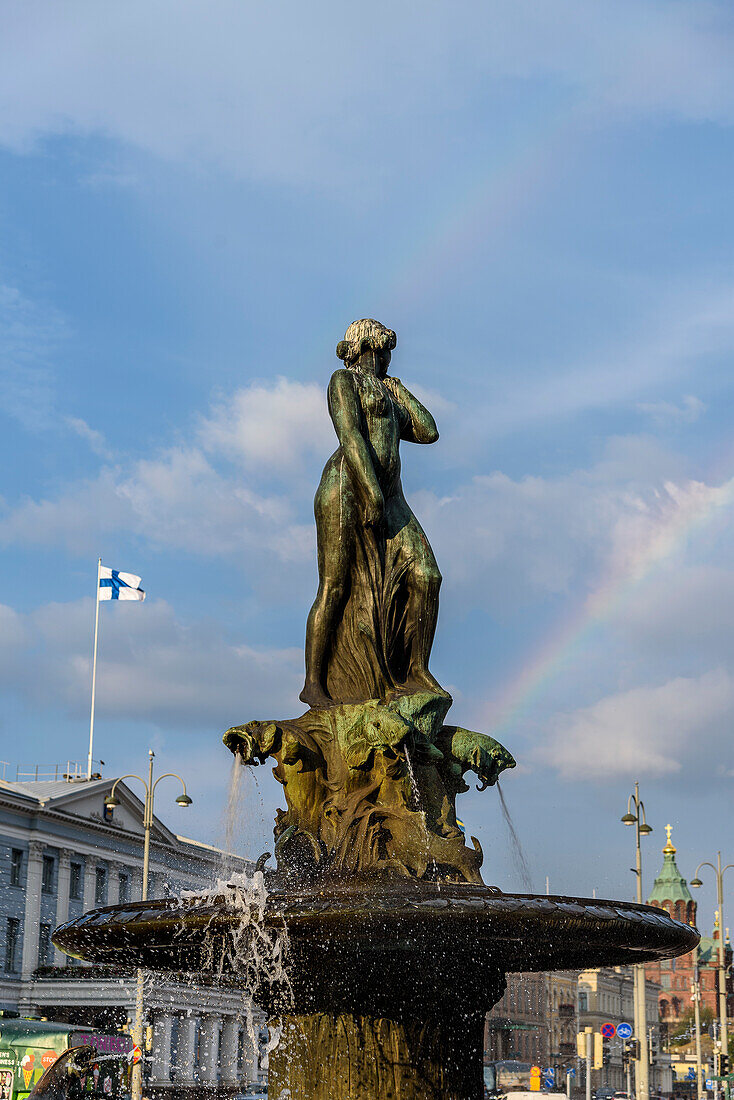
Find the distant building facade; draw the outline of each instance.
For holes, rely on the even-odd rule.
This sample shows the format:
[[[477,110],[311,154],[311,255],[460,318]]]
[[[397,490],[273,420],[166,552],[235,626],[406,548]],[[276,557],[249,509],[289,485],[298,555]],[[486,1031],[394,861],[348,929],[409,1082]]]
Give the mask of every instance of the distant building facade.
[[[674,1029],[683,1014],[691,1009],[695,966],[695,951],[676,958],[658,961],[646,965],[646,975],[659,986],[658,1012],[664,1035]],[[676,849],[672,842],[672,826],[667,826],[667,842],[663,850],[663,865],[648,899],[648,904],[664,909],[673,918],[692,925],[697,924],[697,905],[676,863]],[[699,963],[701,1006],[708,1008],[718,1015],[718,946],[721,933],[717,916],[713,936],[702,936],[699,947]],[[734,988],[732,984],[732,949],[727,937],[725,956],[727,968],[727,994],[729,1019],[734,1011]]]
[[[92,908],[141,899],[144,805],[122,781],[115,790],[120,803],[112,815],[103,802],[115,779],[59,779],[14,781],[0,780],[0,1008],[90,1027],[131,1027],[135,1009],[135,971],[82,964],[54,948],[50,940],[55,926]],[[194,983],[179,975],[156,974],[147,981],[145,998],[150,1053],[146,1061],[146,1097],[194,1096],[203,1085],[211,1096],[234,1094],[245,1083],[262,1078],[258,1052],[245,1028],[243,994],[198,977]],[[155,818],[151,840],[149,898],[210,888],[222,873],[222,852],[173,833]],[[227,871],[249,869],[244,860],[230,860]],[[258,1029],[265,1025],[261,1014],[256,1015]]]
[[[576,1067],[576,1037],[578,1029],[578,980],[576,971],[556,971],[547,975],[547,997],[548,1064],[561,1069]]]
[[[580,973],[578,979],[578,1016],[579,1032],[588,1027],[598,1033],[604,1023],[611,1023],[616,1027],[623,1022],[634,1026],[634,980],[632,967],[621,966],[609,968],[588,969]],[[653,1056],[650,1066],[650,1086],[653,1093],[671,1093],[672,1083],[669,1058],[660,1049],[657,1013],[659,986],[649,980],[646,984],[646,1011],[648,1027],[647,1045]],[[604,1066],[592,1072],[592,1088],[608,1087],[618,1091],[626,1090],[626,1071],[623,1062],[623,1042],[617,1037],[604,1042]]]
[[[507,973],[507,989],[502,998],[487,1015],[485,1025],[485,1062],[513,1059],[534,1064],[546,1063],[548,1050],[547,977],[540,973]]]

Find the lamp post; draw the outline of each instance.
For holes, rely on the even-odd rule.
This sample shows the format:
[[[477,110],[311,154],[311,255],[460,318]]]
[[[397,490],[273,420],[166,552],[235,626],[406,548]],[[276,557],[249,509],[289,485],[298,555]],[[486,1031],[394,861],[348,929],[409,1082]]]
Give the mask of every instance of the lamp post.
[[[644,964],[635,964],[634,969],[634,1022],[639,1054],[636,1063],[635,1083],[637,1100],[649,1100],[649,1061],[646,1014],[646,988]],[[635,827],[636,847],[636,867],[632,870],[636,875],[637,888],[636,892],[638,904],[642,904],[642,866],[640,837],[650,834],[653,830],[646,822],[644,803],[639,798],[639,783],[635,781],[635,788],[628,800],[627,812],[621,819],[624,824]]]
[[[153,762],[155,754],[151,748],[149,752],[149,763],[148,780],[134,773],[129,773],[118,778],[113,785],[109,794],[104,799],[105,805],[112,807],[119,806],[120,802],[115,793],[118,784],[124,780],[134,778],[139,780],[145,788],[144,829],[144,850],[141,900],[147,900],[148,888],[150,845],[150,838],[154,817],[153,810],[155,790],[161,780],[170,777],[178,779],[182,786],[182,793],[175,800],[180,806],[190,806],[193,800],[188,796],[184,780],[176,773],[165,773],[153,781]],[[134,1044],[142,1049],[143,1033],[144,989],[144,973],[142,968],[137,969],[135,1018],[132,1035]],[[131,1091],[132,1100],[142,1100],[143,1066],[142,1059],[133,1066],[132,1074]]]
[[[726,986],[725,944],[724,942],[723,881],[725,873],[734,866],[734,864],[725,865],[722,869],[721,854],[719,850],[715,867],[713,863],[706,861],[700,863],[690,884],[694,888],[699,888],[703,884],[698,872],[704,867],[710,867],[715,873],[717,885],[717,894],[719,921],[718,956],[718,984],[721,1054],[728,1059],[727,1001]],[[728,1081],[725,1081],[725,1094],[727,1098],[731,1095]]]
[[[703,1100],[703,1079],[701,1033],[700,1012],[700,978],[699,955],[699,946],[697,945],[694,951],[694,973],[693,992],[694,1010],[697,1074],[697,1100]]]

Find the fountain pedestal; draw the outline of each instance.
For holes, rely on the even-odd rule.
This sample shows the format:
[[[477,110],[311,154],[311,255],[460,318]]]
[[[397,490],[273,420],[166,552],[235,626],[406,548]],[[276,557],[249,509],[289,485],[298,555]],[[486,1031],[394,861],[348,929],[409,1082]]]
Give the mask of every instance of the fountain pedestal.
[[[406,1014],[377,1015],[320,1013],[285,1016],[280,1042],[270,1056],[269,1092],[273,1097],[288,1096],[306,1100],[416,1100],[479,1100],[483,1095],[483,1039],[485,1012],[446,1007],[419,1018]]]

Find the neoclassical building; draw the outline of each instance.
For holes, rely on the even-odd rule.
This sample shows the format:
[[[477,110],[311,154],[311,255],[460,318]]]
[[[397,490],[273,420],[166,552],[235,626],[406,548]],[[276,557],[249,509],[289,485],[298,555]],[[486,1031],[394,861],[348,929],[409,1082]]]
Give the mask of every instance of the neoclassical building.
[[[694,978],[695,958],[692,952],[677,958],[651,963],[646,966],[646,976],[660,986],[658,1001],[659,1020],[666,1030],[673,1028],[683,1014],[692,1007],[692,994]],[[667,825],[667,843],[663,849],[663,865],[648,899],[648,903],[666,910],[674,918],[693,925],[697,924],[697,905],[676,863],[676,848],[672,841],[672,827]],[[718,944],[721,931],[716,913],[714,931],[711,936],[702,936],[699,946],[699,965],[701,1004],[718,1014],[717,989]],[[728,1011],[730,1018],[734,1007],[734,996],[731,973],[732,951],[727,935],[725,947],[727,964]]]
[[[135,1008],[135,971],[81,964],[54,949],[50,939],[55,926],[94,907],[141,898],[144,806],[131,788],[121,781],[115,790],[120,804],[111,811],[104,801],[115,779],[61,777],[0,781],[0,1008],[90,1027],[130,1028]],[[231,988],[184,975],[149,974],[146,980],[146,1097],[193,1097],[203,1085],[211,1097],[232,1095],[247,1083],[264,1077],[261,1055],[249,1038],[242,994]],[[149,894],[151,898],[210,888],[221,875],[250,866],[212,847],[173,833],[156,817],[151,836]],[[261,1016],[256,1018],[258,1032],[265,1024]]]

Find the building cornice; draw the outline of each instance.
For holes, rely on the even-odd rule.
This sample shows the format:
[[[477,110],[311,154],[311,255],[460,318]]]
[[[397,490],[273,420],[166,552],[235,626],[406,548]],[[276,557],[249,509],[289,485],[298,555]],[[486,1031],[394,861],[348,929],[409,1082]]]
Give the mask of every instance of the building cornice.
[[[0,807],[32,820],[57,822],[75,830],[94,833],[104,837],[109,841],[123,840],[142,849],[144,838],[142,834],[118,826],[113,827],[99,820],[52,809],[38,802],[32,804],[17,801],[4,792],[0,792]],[[151,850],[156,850],[158,855],[174,853],[197,862],[208,869],[218,862],[218,857],[224,854],[196,842],[191,843],[171,832],[173,843],[164,843],[151,836]],[[68,838],[62,838],[55,834],[46,834],[45,842],[51,847],[68,846]],[[74,850],[83,855],[99,855],[94,846],[82,842]],[[142,864],[142,857],[131,854],[128,858]],[[30,831],[44,832],[37,827]],[[109,849],[114,849],[114,844],[108,844]]]

